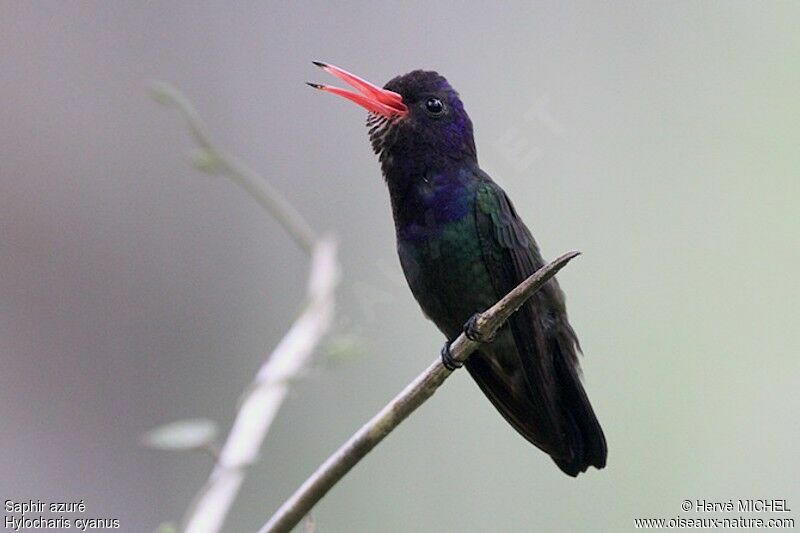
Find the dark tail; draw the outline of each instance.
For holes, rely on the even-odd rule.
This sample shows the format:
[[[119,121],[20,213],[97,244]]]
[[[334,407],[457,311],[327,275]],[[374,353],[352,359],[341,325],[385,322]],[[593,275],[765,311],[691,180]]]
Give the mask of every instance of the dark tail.
[[[563,472],[574,477],[591,466],[601,469],[606,466],[607,448],[603,431],[596,417],[579,377],[577,367],[562,357],[556,357],[554,362],[562,406],[561,407],[563,420],[568,421],[565,425],[571,427],[569,440],[573,443],[573,455],[565,458],[553,456],[555,462]]]
[[[466,366],[473,378],[502,415],[521,435],[548,454],[563,472],[574,477],[592,465],[601,470],[606,464],[607,449],[605,438],[579,377],[579,367],[571,338],[551,339],[549,353],[543,357],[526,358],[506,342],[501,341],[486,345],[468,359]],[[573,348],[565,355],[559,346]],[[507,364],[515,360],[523,364]]]

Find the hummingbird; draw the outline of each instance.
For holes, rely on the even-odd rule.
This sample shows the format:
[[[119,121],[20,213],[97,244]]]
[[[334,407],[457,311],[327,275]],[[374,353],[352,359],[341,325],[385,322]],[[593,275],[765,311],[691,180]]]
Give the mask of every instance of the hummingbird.
[[[369,139],[378,159],[389,192],[400,262],[409,287],[424,313],[446,337],[441,362],[451,371],[461,365],[450,357],[449,344],[463,332],[481,345],[465,362],[467,370],[484,394],[514,429],[549,456],[564,473],[574,477],[591,466],[601,469],[606,465],[607,449],[605,438],[583,386],[578,358],[579,341],[567,318],[564,295],[555,279],[551,279],[510,318],[491,340],[478,337],[474,318],[545,264],[538,246],[506,193],[478,165],[472,123],[458,94],[444,77],[433,71],[416,70],[393,78],[382,88],[336,66],[316,61],[316,65],[356,90],[308,82],[311,87],[343,97],[368,110]]]

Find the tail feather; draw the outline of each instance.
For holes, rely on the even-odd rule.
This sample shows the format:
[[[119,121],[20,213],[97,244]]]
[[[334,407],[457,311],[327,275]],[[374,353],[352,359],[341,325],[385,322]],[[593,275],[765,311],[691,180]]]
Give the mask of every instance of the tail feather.
[[[552,383],[530,383],[522,366],[510,367],[501,363],[510,359],[499,346],[488,345],[472,355],[465,366],[485,394],[513,428],[529,441],[548,454],[562,471],[573,477],[593,466],[599,469],[606,465],[607,448],[604,435],[581,382],[575,358],[562,355],[554,345]],[[533,394],[532,387],[549,388],[548,396],[555,401],[548,411],[555,412],[555,422],[540,406],[542,396]],[[553,428],[554,423],[558,425],[558,429]]]
[[[563,357],[555,357],[555,363],[556,373],[558,377],[559,390],[561,394],[562,411],[573,435],[569,440],[573,442],[576,449],[571,459],[552,457],[561,470],[574,477],[591,466],[601,469],[606,466],[607,448],[604,433],[598,421],[579,377],[577,367],[566,362]]]

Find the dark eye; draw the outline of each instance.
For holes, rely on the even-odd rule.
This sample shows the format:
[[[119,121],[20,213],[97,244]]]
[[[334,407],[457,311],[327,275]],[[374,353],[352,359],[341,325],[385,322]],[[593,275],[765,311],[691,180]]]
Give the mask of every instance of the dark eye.
[[[444,111],[444,106],[440,99],[433,97],[429,97],[425,103],[425,107],[428,112],[432,115],[439,115]]]

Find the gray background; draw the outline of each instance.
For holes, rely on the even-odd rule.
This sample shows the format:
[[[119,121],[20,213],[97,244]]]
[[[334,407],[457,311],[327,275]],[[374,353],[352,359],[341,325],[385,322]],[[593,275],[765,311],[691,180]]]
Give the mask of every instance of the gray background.
[[[381,84],[393,76],[420,67],[438,70],[459,90],[475,124],[481,165],[508,190],[549,258],[574,247],[585,253],[560,275],[574,325],[583,342],[586,385],[610,441],[608,468],[571,480],[506,425],[464,373],[460,373],[330,493],[315,511],[319,531],[414,531],[629,530],[638,516],[702,516],[680,511],[682,499],[783,498],[800,507],[798,443],[798,192],[800,99],[800,6],[792,2],[667,2],[470,4],[456,3],[317,3],[17,2],[0,2],[0,421],[0,498],[85,499],[90,515],[120,518],[124,531],[146,531],[180,516],[211,465],[206,457],[143,450],[137,439],[148,428],[183,417],[207,416],[229,425],[239,394],[300,307],[307,258],[249,197],[227,180],[199,173],[185,163],[190,140],[177,116],[146,97],[145,80],[163,79],[183,88],[205,116],[216,140],[262,171],[321,230],[333,231],[340,240],[345,276],[339,303],[340,329],[364,338],[364,356],[321,364],[294,388],[231,515],[228,531],[254,531],[318,463],[435,357],[443,339],[421,315],[403,282],[395,254],[388,198],[366,136],[362,109],[305,87],[303,81],[333,81],[309,62],[325,59]]]

